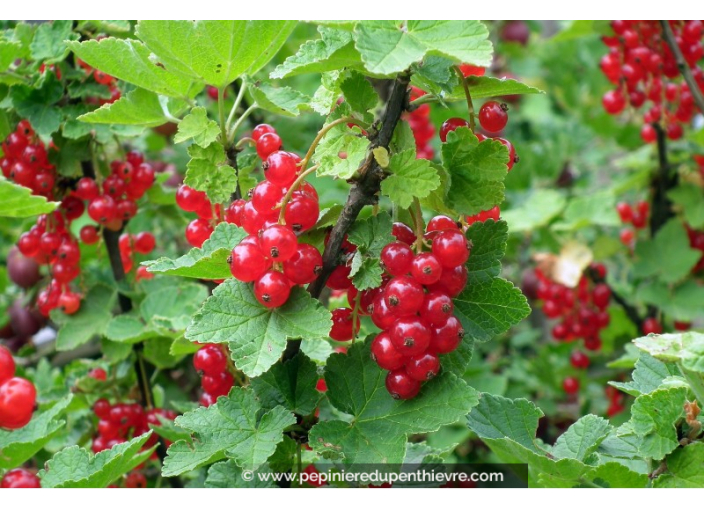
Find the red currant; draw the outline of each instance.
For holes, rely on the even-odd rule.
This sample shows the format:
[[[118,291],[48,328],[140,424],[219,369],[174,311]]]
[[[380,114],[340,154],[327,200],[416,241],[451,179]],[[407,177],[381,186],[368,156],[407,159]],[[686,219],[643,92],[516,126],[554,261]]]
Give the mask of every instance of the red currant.
[[[386,378],[386,386],[387,390],[394,399],[398,399],[405,400],[414,398],[419,393],[421,386],[420,382],[411,378],[404,370],[396,370],[389,373]]]
[[[389,370],[395,370],[404,366],[406,359],[394,346],[390,336],[387,332],[382,332],[373,339],[371,346],[371,354],[372,358],[382,369]]]
[[[440,372],[440,360],[434,353],[427,352],[410,358],[406,364],[406,373],[413,379],[420,381],[427,381],[435,377]]]
[[[194,368],[200,373],[208,375],[216,375],[227,370],[227,359],[223,351],[220,346],[213,344],[207,344],[198,350],[195,354],[193,360]]]
[[[489,132],[494,133],[499,132],[504,129],[508,121],[508,108],[506,104],[495,101],[488,101],[481,106],[478,116],[479,121],[483,129]]]
[[[406,243],[399,242],[395,242],[385,246],[381,251],[380,260],[386,272],[394,276],[401,276],[406,274],[410,271],[413,260],[413,253],[411,249]]]
[[[282,306],[287,301],[290,294],[290,282],[282,273],[275,271],[269,271],[260,278],[254,283],[254,294],[258,301],[264,306],[268,308],[274,308]]]
[[[390,329],[389,332],[392,341],[397,350],[405,356],[412,356],[417,355],[426,351],[430,343],[431,337],[431,333],[430,329],[425,322],[418,318],[412,316],[397,319]]]

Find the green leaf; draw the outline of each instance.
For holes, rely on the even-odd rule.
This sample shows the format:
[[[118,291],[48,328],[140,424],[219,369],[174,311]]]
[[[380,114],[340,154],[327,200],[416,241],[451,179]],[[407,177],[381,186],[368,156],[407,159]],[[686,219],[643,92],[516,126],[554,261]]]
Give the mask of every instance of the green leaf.
[[[171,116],[180,114],[185,109],[186,103],[180,100],[157,95],[153,92],[140,88],[131,91],[113,103],[106,104],[91,112],[81,115],[78,120],[89,123],[104,124],[113,124],[136,125],[152,127],[161,125],[172,120]]]
[[[178,441],[169,447],[163,466],[162,474],[167,477],[179,475],[225,458],[233,459],[238,466],[247,469],[256,469],[261,465],[274,453],[277,444],[283,441],[283,430],[296,422],[294,415],[282,407],[278,406],[262,414],[262,409],[252,390],[235,387],[231,391],[229,396],[219,398],[216,404],[206,408],[202,407],[178,417],[174,424],[193,433],[193,442]]]
[[[468,412],[477,402],[476,392],[463,381],[452,374],[446,373],[423,385],[420,394],[412,400],[400,401],[394,400],[385,388],[385,374],[370,357],[370,340],[363,344],[359,342],[350,348],[347,354],[333,354],[328,360],[325,375],[330,403],[338,410],[351,416],[350,422],[339,419],[320,422],[311,429],[309,445],[316,451],[329,457],[340,459],[347,471],[354,470],[355,464],[400,464],[404,461],[408,434],[423,433],[438,430],[441,426],[454,423]]]
[[[668,192],[668,196],[681,210],[687,223],[691,228],[700,230],[704,228],[704,198],[701,187],[696,186],[692,184],[684,183],[673,189]]]
[[[310,100],[308,96],[288,86],[276,87],[268,82],[257,82],[249,86],[248,90],[259,107],[270,112],[280,115],[294,117],[300,115],[302,107],[306,107]]]
[[[353,176],[366,156],[369,143],[357,127],[349,127],[344,123],[335,126],[329,130],[317,146],[312,159],[321,166],[317,171],[317,176],[331,176],[342,179],[348,179]],[[348,114],[350,109],[341,104],[328,118],[328,124]]]
[[[12,431],[0,429],[0,469],[9,469],[21,466],[25,462],[30,459],[38,452],[60,431],[64,429],[65,421],[57,419],[71,402],[72,394],[61,400],[45,411],[35,413],[27,426]]]
[[[210,143],[206,149],[195,144],[188,147],[188,153],[192,159],[188,163],[184,183],[192,188],[205,192],[213,204],[220,204],[228,201],[237,188],[237,171],[227,164],[227,159],[222,144],[218,143]]]
[[[440,178],[437,171],[427,159],[416,159],[416,152],[414,148],[403,152],[394,154],[387,169],[391,174],[381,182],[381,192],[386,195],[401,208],[408,208],[415,198],[423,199],[440,186]]]
[[[32,59],[47,64],[51,64],[62,61],[68,53],[67,40],[76,40],[80,35],[72,32],[72,20],[56,20],[48,23],[43,23],[38,26],[30,47]]]
[[[504,220],[511,225],[511,232],[530,232],[546,226],[563,210],[567,202],[563,194],[557,191],[548,189],[536,189],[520,206],[501,213],[501,215]]]
[[[633,341],[637,347],[658,359],[665,362],[675,363],[681,363],[682,367],[687,370],[704,374],[704,334],[692,331],[678,334],[666,334],[642,337],[638,338]]]
[[[205,484],[205,488],[277,488],[276,484],[271,479],[264,481],[257,475],[263,473],[269,473],[272,471],[264,466],[258,470],[252,480],[248,482],[243,479],[243,470],[238,466],[234,460],[228,460],[214,464],[209,468]]]
[[[588,478],[592,480],[597,485],[610,488],[643,488],[647,486],[649,480],[647,474],[634,472],[627,467],[617,462],[608,462],[599,466],[588,474]]]
[[[665,283],[674,283],[685,278],[690,272],[701,256],[701,252],[691,248],[686,231],[680,220],[673,219],[660,229],[653,239],[639,241],[635,248],[635,255],[636,261],[633,268],[634,276],[640,278],[655,277]]]
[[[89,290],[84,299],[78,312],[72,315],[67,315],[57,310],[53,311],[51,315],[52,319],[60,328],[57,335],[56,344],[57,350],[62,351],[71,350],[90,341],[93,337],[104,334],[106,327],[112,316],[111,310],[115,303],[116,293],[114,289],[102,284],[98,284]]]
[[[231,274],[227,260],[233,248],[247,235],[245,231],[234,225],[223,221],[215,229],[208,240],[207,239],[201,248],[193,248],[187,253],[177,259],[160,258],[156,260],[143,262],[142,265],[146,266],[150,273],[213,280],[230,278]]]
[[[442,155],[443,165],[450,175],[450,186],[448,194],[448,201],[450,206],[461,214],[472,215],[491,208],[504,201],[504,187],[503,180],[507,174],[508,151],[502,144],[494,140],[486,140],[480,143],[468,128],[462,127],[449,133],[446,141],[442,146]]]
[[[136,28],[136,34],[156,55],[162,64],[172,72],[219,88],[228,85],[244,74],[254,74],[269,62],[283,45],[297,24],[297,21],[245,20],[206,20],[196,21],[174,20],[144,20],[139,22]]]
[[[342,93],[340,88],[341,80],[341,71],[332,71],[321,74],[321,84],[316,90],[308,105],[315,111],[321,115],[325,116],[329,115],[333,111],[333,107],[337,105],[337,101]]]
[[[541,94],[545,92],[535,87],[530,86],[510,78],[499,78],[487,76],[468,76],[467,81],[473,101],[481,98],[498,97],[512,95]],[[462,101],[466,100],[464,89],[459,83],[450,94],[440,96],[447,102]]]
[[[38,473],[43,488],[104,488],[112,483],[141,464],[151,456],[154,447],[139,451],[151,435],[150,431],[127,442],[118,444],[109,450],[105,450],[95,455],[90,454],[86,449],[75,446],[70,446],[58,452],[46,464],[45,468]]]
[[[653,486],[659,488],[700,488],[704,487],[704,471],[701,466],[704,466],[704,443],[698,442],[677,450],[668,456],[666,465],[668,469],[654,480]]]
[[[16,59],[20,57],[22,49],[22,45],[18,42],[0,40],[0,72],[4,72],[14,63]]]
[[[635,368],[632,374],[633,382],[623,383],[610,382],[609,384],[624,392],[637,397],[641,395],[650,393],[660,387],[664,380],[670,377],[680,375],[679,370],[673,364],[666,364],[658,360],[645,352],[642,352],[635,364]]]
[[[362,21],[355,26],[356,46],[367,69],[374,74],[389,75],[403,71],[413,63],[421,61],[426,54],[443,56],[458,61],[487,67],[491,62],[492,47],[486,27],[480,21],[437,21],[431,20],[409,21],[402,23],[390,20]]]
[[[501,269],[501,260],[504,256],[508,239],[508,225],[506,221],[498,221],[488,220],[484,222],[477,222],[471,225],[466,233],[466,237],[472,244],[471,254],[466,266],[468,277],[468,285],[488,281],[499,276]]]
[[[586,461],[587,457],[595,451],[599,445],[609,434],[612,428],[607,419],[591,414],[579,418],[579,420],[571,425],[566,432],[559,437],[552,449],[552,455],[558,458],[570,458],[582,461]]]
[[[687,280],[680,284],[675,286],[669,285],[659,281],[649,281],[641,283],[638,287],[636,294],[637,300],[654,305],[662,310],[664,314],[669,315],[681,321],[690,321],[695,319],[701,315],[701,303],[704,299],[704,288],[695,281],[691,280]]]
[[[526,298],[512,283],[502,279],[495,278],[489,281],[469,284],[460,295],[455,298],[455,314],[461,322],[466,335],[479,342],[488,341],[503,333],[529,315],[530,311]]]
[[[54,211],[58,206],[59,202],[48,202],[44,197],[33,195],[30,189],[18,185],[3,178],[0,178],[0,217],[24,218],[48,213]]]
[[[82,60],[91,66],[119,79],[156,93],[167,96],[183,98],[194,95],[198,90],[193,88],[192,80],[186,77],[174,74],[152,60],[150,50],[140,41],[129,39],[109,38],[68,43],[69,48]]]
[[[251,381],[252,387],[265,408],[271,409],[279,405],[300,415],[305,416],[312,414],[318,403],[321,396],[315,387],[319,378],[316,364],[303,354],[299,352],[294,358],[277,363],[267,372]]]
[[[220,133],[220,129],[217,123],[213,120],[208,118],[207,110],[203,107],[195,107],[183,119],[178,125],[178,131],[174,137],[174,143],[180,143],[192,139],[194,143],[203,148],[207,148],[212,142],[216,141]]]
[[[54,74],[50,73],[45,78],[41,87],[36,89],[25,86],[12,86],[9,96],[13,106],[21,117],[29,120],[34,130],[41,136],[47,137],[58,130],[63,119],[61,111],[56,104],[63,97],[63,86],[56,78]]]
[[[360,55],[354,47],[352,36],[348,31],[319,26],[318,30],[321,35],[321,39],[307,41],[301,46],[296,54],[289,57],[270,74],[270,78],[275,79],[306,73],[323,73],[351,67],[361,64]]]
[[[212,295],[194,317],[186,332],[186,336],[190,341],[221,343],[228,342],[236,367],[252,378],[267,371],[279,358],[286,346],[287,340],[299,338],[312,340],[327,338],[332,324],[330,312],[301,288],[294,288],[286,304],[276,309],[267,309],[256,300],[251,285],[230,278],[214,290]]]
[[[642,441],[639,450],[643,457],[660,460],[679,446],[677,430],[675,425],[684,412],[684,405],[687,395],[687,389],[683,387],[659,389],[651,393],[639,396],[635,401],[631,409],[631,422],[633,426],[633,430]]]
[[[354,112],[365,113],[376,107],[379,101],[379,97],[370,82],[361,73],[353,72],[341,82],[340,87],[346,101],[351,107]]]
[[[614,194],[609,191],[592,193],[588,196],[577,197],[570,200],[562,215],[562,221],[554,223],[552,227],[556,230],[576,230],[592,226],[619,227],[621,223],[615,208],[616,202]]]
[[[391,235],[392,223],[391,218],[387,213],[383,212],[375,216],[355,222],[348,232],[348,240],[358,247],[352,262],[352,269],[350,273],[355,287],[360,290],[378,287],[381,283],[382,270],[379,262],[381,251],[387,244],[393,242],[395,238]]]

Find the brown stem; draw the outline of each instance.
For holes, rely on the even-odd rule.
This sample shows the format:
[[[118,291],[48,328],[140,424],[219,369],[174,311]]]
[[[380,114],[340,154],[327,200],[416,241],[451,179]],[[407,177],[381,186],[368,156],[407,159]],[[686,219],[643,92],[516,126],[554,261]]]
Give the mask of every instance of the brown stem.
[[[322,272],[314,282],[309,285],[308,290],[312,297],[318,298],[321,293],[330,274],[338,264],[342,243],[347,232],[357,218],[364,206],[377,204],[381,181],[385,176],[384,170],[379,166],[370,150],[367,157],[358,170],[359,178],[352,186],[345,204],[338,220],[330,234],[328,243],[323,254],[323,265]],[[381,128],[370,136],[370,149],[381,147],[388,148],[395,129],[403,111],[408,108],[408,89],[410,81],[410,73],[404,72],[397,76],[384,112],[381,118]],[[300,340],[293,340],[288,343],[283,359],[292,359],[300,349]]]
[[[234,168],[237,176],[237,185],[235,190],[231,196],[231,202],[242,198],[241,194],[238,169],[237,156],[241,149],[238,149],[235,145],[230,147],[226,148],[226,155],[228,160],[228,164],[233,168]]]
[[[692,74],[690,68],[685,59],[677,43],[671,28],[667,20],[661,20],[660,23],[662,29],[663,37],[673,54],[680,72],[688,86],[695,102],[700,112],[704,113],[704,96]]]
[[[653,192],[652,207],[650,221],[650,228],[651,236],[654,236],[657,232],[674,214],[672,207],[672,203],[668,196],[668,191],[678,185],[678,174],[671,171],[670,165],[668,160],[666,134],[664,130],[657,122],[652,125],[656,131],[657,137],[658,167],[658,171],[653,180],[654,194]]]

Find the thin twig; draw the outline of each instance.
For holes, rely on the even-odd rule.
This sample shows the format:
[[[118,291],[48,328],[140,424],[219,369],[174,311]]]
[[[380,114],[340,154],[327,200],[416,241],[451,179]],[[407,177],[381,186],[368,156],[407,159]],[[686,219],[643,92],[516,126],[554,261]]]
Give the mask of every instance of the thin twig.
[[[700,112],[704,113],[704,96],[692,74],[690,68],[685,59],[667,20],[661,20],[660,23],[665,41],[674,55],[677,65],[687,85]]]
[[[466,77],[462,73],[458,66],[454,66],[453,68],[458,76],[459,79],[463,87],[467,103],[469,116],[469,126],[472,132],[476,131],[475,130],[475,112],[471,95],[467,81]]]

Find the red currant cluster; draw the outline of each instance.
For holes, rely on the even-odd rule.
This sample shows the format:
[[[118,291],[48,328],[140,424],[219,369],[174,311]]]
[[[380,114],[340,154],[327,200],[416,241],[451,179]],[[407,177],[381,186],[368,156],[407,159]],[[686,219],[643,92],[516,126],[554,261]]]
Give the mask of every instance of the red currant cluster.
[[[16,468],[5,473],[0,482],[0,488],[6,489],[15,488],[41,488],[40,480],[35,472],[29,470],[24,468]]]
[[[21,428],[28,424],[32,417],[36,404],[36,389],[30,381],[20,377],[15,377],[15,365],[13,357],[9,350],[0,345],[0,428],[13,430]]]
[[[187,227],[185,232],[185,236],[188,243],[195,247],[200,248],[203,244],[210,236],[214,229],[214,225],[221,221],[220,214],[221,209],[219,205],[213,206],[205,192],[199,191],[185,185],[181,185],[178,190],[176,196],[176,202],[179,207],[186,212],[194,212],[198,217],[190,222]]]
[[[200,398],[200,404],[207,407],[216,402],[218,397],[227,395],[235,383],[233,377],[228,368],[227,363],[229,356],[226,347],[215,344],[204,344],[195,354],[193,360],[194,369],[202,376],[201,383],[203,392]]]
[[[119,248],[123,267],[126,272],[130,272],[134,266],[134,253],[145,255],[149,254],[156,248],[156,241],[154,235],[149,232],[142,232],[137,234],[122,233],[119,239]],[[154,275],[148,272],[146,267],[140,266],[137,269],[135,278],[138,280],[145,279],[152,279]]]
[[[663,122],[667,137],[673,140],[681,138],[683,133],[683,125],[690,122],[696,110],[696,106],[691,91],[686,83],[673,81],[681,75],[675,57],[663,36],[661,27],[658,21],[617,20],[610,23],[615,35],[603,38],[604,43],[609,47],[609,52],[602,59],[600,65],[602,72],[617,88],[606,93],[601,100],[606,113],[617,116],[629,103],[635,110],[640,108],[650,101],[649,107],[644,115],[641,136],[644,142],[651,143],[656,140],[657,134],[653,124]],[[700,20],[669,21],[677,43],[699,87],[704,89],[704,73],[697,64],[704,54],[704,48],[701,41],[704,26]]]
[[[117,80],[113,77],[103,72],[93,68],[83,61],[77,58],[77,63],[81,68],[85,70],[87,76],[92,77],[96,84],[107,86],[110,92],[110,98],[87,97],[85,101],[88,104],[94,104],[99,105],[110,104],[121,98],[121,93],[117,85]],[[56,76],[60,78],[59,74]]]
[[[607,311],[611,296],[611,289],[604,283],[594,283],[584,275],[580,279],[576,288],[571,288],[553,281],[540,270],[536,268],[536,275],[538,279],[537,298],[543,301],[542,306],[543,313],[550,319],[561,319],[552,329],[552,337],[557,341],[570,342],[582,338],[586,349],[592,351],[598,351],[601,347],[600,331],[609,325],[610,317]],[[591,269],[598,277],[599,281],[603,280],[606,275],[606,268],[601,264],[592,264]],[[572,363],[576,368],[586,368],[583,358],[578,356]]]
[[[93,410],[98,419],[97,430],[97,435],[93,440],[92,449],[95,454],[119,444],[150,431],[149,425],[161,425],[160,417],[169,420],[174,420],[178,416],[174,411],[163,409],[155,409],[147,411],[139,404],[118,403],[111,405],[107,399],[99,399],[94,403]],[[147,449],[159,442],[159,435],[153,434],[142,448]]]
[[[21,120],[16,128],[1,144],[3,155],[0,159],[0,168],[6,178],[32,190],[33,194],[46,197],[50,200],[54,198],[54,189],[57,177],[54,166],[50,164],[46,147],[36,135],[28,120]]]
[[[434,151],[430,143],[435,133],[435,129],[430,118],[430,105],[424,104],[411,112],[404,115],[405,120],[407,120],[413,132],[416,144],[417,158],[429,159],[433,159],[434,155]],[[424,96],[426,92],[416,87],[411,87],[410,99],[414,100]]]
[[[632,224],[636,231],[646,228],[650,211],[650,204],[646,201],[639,201],[633,206],[624,201],[617,204],[616,209],[623,224]],[[620,239],[623,244],[632,248],[635,237],[635,232],[627,227],[620,231]]]
[[[461,292],[468,280],[465,264],[469,257],[471,245],[456,222],[446,216],[435,216],[428,224],[423,239],[418,240],[409,226],[399,223],[394,224],[393,233],[397,240],[384,247],[381,253],[381,262],[386,274],[383,285],[361,297],[362,302],[372,302],[368,310],[374,324],[383,331],[374,338],[371,348],[372,357],[382,369],[389,370],[386,380],[387,391],[396,399],[411,399],[419,393],[422,382],[432,379],[440,370],[440,354],[450,353],[458,347],[464,334],[461,324],[454,314],[453,298]],[[426,242],[432,247],[429,252],[421,251]],[[416,253],[410,246],[416,247]]]
[[[692,273],[696,273],[704,271],[704,231],[699,231],[693,229],[687,225],[685,225],[689,239],[690,247],[703,253],[694,268],[692,269]]]
[[[249,200],[240,199],[233,202],[225,213],[225,220],[243,228],[249,235],[233,249],[229,261],[231,272],[234,277],[243,282],[254,282],[254,292],[258,301],[267,308],[275,308],[284,304],[289,298],[291,286],[308,284],[316,279],[322,268],[322,257],[314,246],[298,242],[297,235],[309,230],[316,224],[319,214],[318,196],[315,188],[301,178],[300,158],[294,154],[281,150],[281,140],[272,127],[262,123],[253,130],[252,137],[256,143],[256,151],[263,161],[264,179],[251,190]]]

